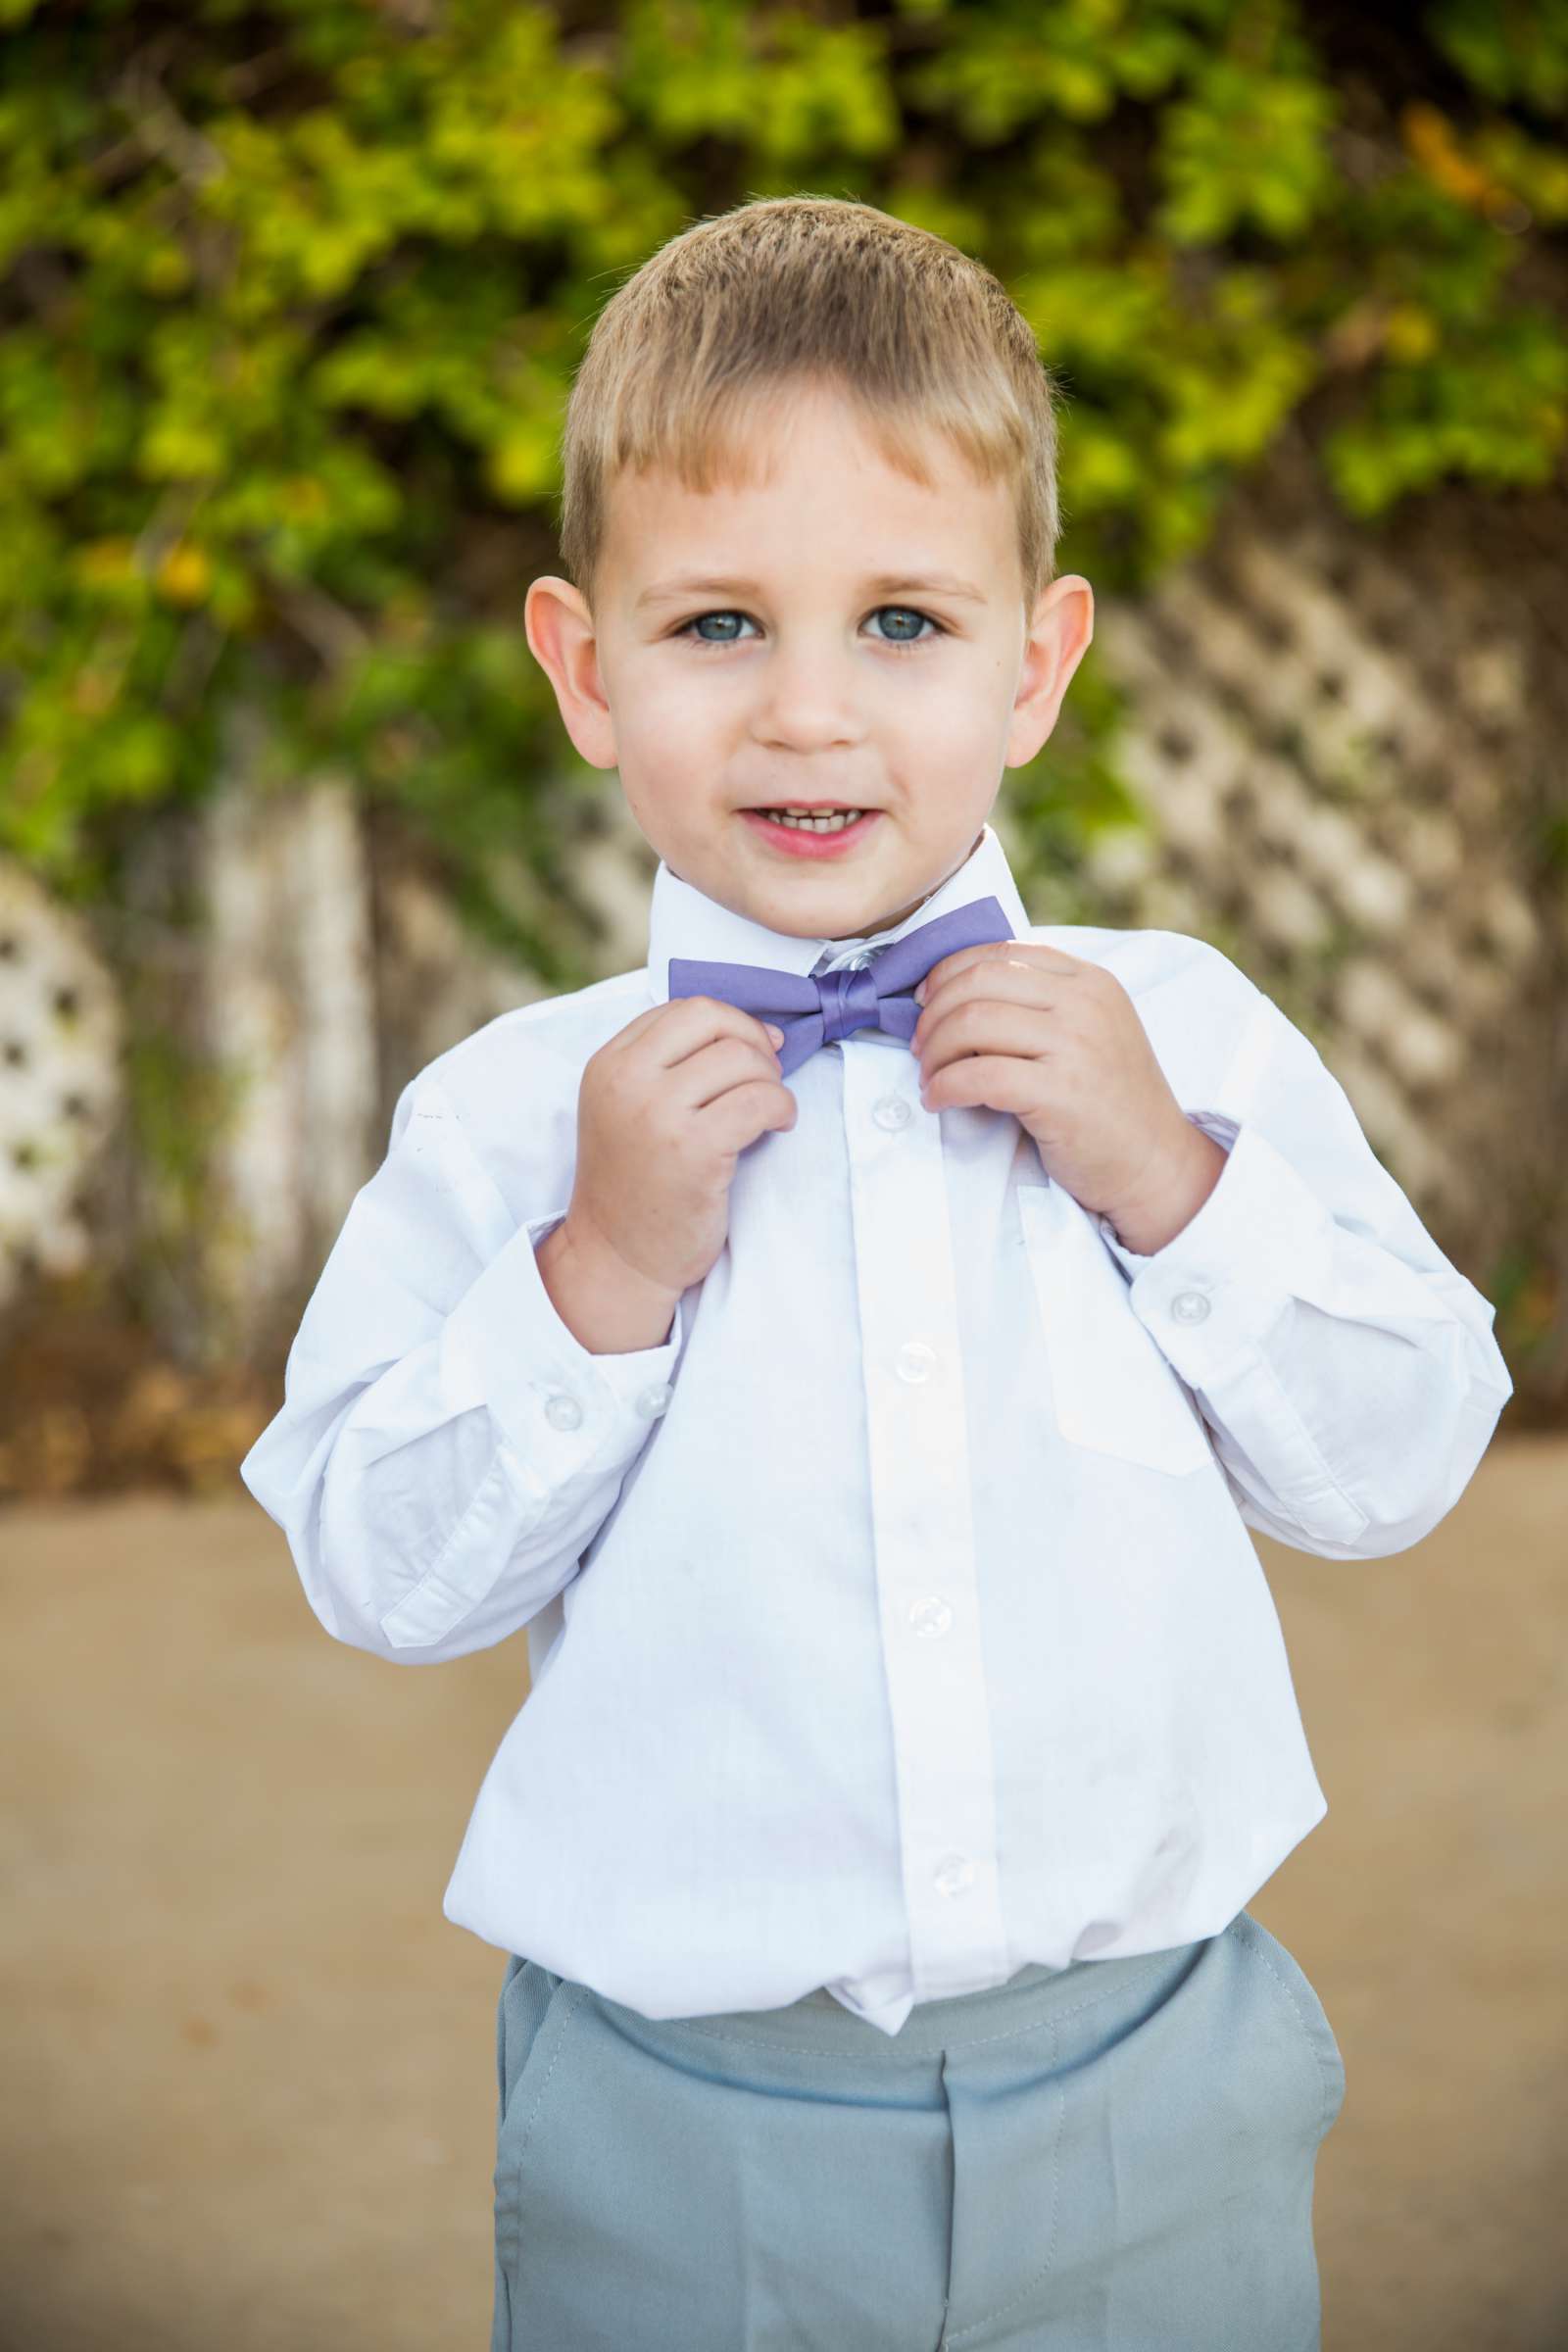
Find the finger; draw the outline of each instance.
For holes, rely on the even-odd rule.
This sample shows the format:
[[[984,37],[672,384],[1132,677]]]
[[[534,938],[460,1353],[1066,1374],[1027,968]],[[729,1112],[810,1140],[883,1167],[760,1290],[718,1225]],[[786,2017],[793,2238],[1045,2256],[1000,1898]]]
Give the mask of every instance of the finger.
[[[725,1093],[760,1078],[778,1083],[781,1067],[772,1047],[764,1041],[760,1052],[751,1039],[724,1035],[702,1046],[673,1065],[668,1085],[671,1098],[688,1111],[704,1108]]]
[[[671,1067],[719,1037],[732,1036],[747,1040],[771,1056],[776,1043],[764,1021],[723,999],[698,995],[672,1000],[653,1010],[662,1016],[651,1031],[655,1057],[661,1066]]]
[[[1043,943],[1008,940],[978,943],[955,952],[932,964],[922,985],[924,996],[916,989],[917,1000],[927,1002],[936,988],[949,978],[978,961],[1014,959],[1034,963],[1043,969],[1055,971],[1065,976],[1093,968],[1088,959],[1077,957]]]
[[[1052,1049],[1054,1033],[1048,1013],[1033,1005],[975,1001],[947,1015],[917,1054],[924,1084],[954,1062],[1000,1054],[1035,1059],[1043,1058]]]
[[[607,1043],[607,1050],[637,1041],[651,1029],[661,1024],[666,1015],[667,1005],[662,1002],[645,1009],[628,1020]]]
[[[1003,1054],[985,1054],[956,1059],[921,1088],[922,1100],[927,1109],[940,1110],[960,1107],[991,1107],[1020,1117],[1037,1113],[1043,1106],[1039,1063]]]
[[[777,1081],[745,1083],[728,1089],[699,1113],[705,1137],[725,1152],[739,1152],[765,1132],[791,1128],[798,1117],[798,1102],[788,1087]]]
[[[911,1045],[917,1053],[924,1050],[939,1024],[966,1005],[983,1004],[1020,1003],[1046,1010],[1060,1008],[1063,999],[1059,977],[1011,960],[995,960],[966,969],[924,1004],[911,1036]]]

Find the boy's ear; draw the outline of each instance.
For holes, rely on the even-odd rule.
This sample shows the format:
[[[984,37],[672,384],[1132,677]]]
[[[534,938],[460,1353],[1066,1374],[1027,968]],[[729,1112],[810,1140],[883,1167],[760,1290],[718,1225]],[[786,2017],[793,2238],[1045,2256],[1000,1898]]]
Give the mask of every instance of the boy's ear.
[[[547,575],[534,579],[525,598],[524,624],[528,645],[551,680],[564,725],[578,753],[593,766],[612,769],[617,763],[613,725],[600,671],[595,624],[585,599],[574,585],[563,578]]]
[[[1038,598],[1024,647],[1019,685],[1009,726],[1005,765],[1019,767],[1035,757],[1054,729],[1067,686],[1094,634],[1094,591],[1082,575],[1067,574],[1051,583]]]

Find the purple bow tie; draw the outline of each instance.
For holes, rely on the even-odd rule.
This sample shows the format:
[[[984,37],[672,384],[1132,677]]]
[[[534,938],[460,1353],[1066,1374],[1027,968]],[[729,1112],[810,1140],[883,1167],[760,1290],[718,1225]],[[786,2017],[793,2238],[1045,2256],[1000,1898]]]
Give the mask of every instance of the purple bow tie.
[[[873,964],[810,976],[776,967],[732,961],[671,957],[669,963],[669,999],[705,995],[728,1002],[783,1029],[779,1074],[787,1076],[819,1047],[862,1027],[877,1027],[908,1043],[923,1010],[910,993],[936,962],[967,946],[1013,938],[1014,932],[998,899],[989,895],[969,902],[911,929],[879,952]]]

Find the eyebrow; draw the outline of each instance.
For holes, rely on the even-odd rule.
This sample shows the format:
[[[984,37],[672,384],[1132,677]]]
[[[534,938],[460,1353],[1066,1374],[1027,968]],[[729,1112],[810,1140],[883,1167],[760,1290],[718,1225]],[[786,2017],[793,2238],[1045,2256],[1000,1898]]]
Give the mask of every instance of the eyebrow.
[[[860,594],[885,596],[905,592],[929,594],[985,603],[984,590],[953,574],[931,572],[922,574],[884,573],[868,577],[860,583]],[[760,594],[759,583],[738,577],[682,575],[648,587],[636,599],[633,611],[701,594],[753,597]]]

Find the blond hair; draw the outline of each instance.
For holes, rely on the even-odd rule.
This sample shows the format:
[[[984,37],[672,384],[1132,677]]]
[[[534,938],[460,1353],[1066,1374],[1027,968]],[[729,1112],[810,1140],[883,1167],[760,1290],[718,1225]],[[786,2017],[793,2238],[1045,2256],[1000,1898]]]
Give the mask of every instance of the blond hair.
[[[926,488],[932,486],[919,439],[933,428],[946,436],[982,479],[1005,481],[1013,494],[1025,610],[1054,578],[1057,524],[1055,384],[1026,321],[993,272],[943,238],[859,201],[805,194],[754,200],[689,227],[661,246],[611,298],[598,318],[570,393],[564,429],[560,535],[563,567],[592,608],[603,557],[608,487],[618,470],[662,466],[699,494],[739,475],[746,463],[747,424],[764,391],[793,384],[825,383],[850,398],[888,463]]]

